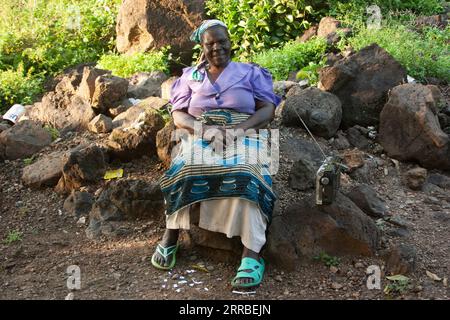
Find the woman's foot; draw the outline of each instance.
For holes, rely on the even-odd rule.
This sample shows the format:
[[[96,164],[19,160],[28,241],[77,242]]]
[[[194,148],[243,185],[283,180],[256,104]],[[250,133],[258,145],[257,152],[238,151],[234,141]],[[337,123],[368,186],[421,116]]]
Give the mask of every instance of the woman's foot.
[[[243,254],[242,255],[242,259],[248,257],[246,258],[251,258],[259,262],[260,260],[259,253],[253,251],[249,249],[244,246]],[[234,285],[235,283],[238,287],[240,285],[244,286],[249,284],[255,281],[255,279],[248,277],[239,277],[234,280]],[[245,269],[241,271],[245,272],[250,273],[254,271],[255,270],[249,269]]]
[[[177,244],[179,234],[179,230],[177,229],[166,229],[162,239],[160,243],[159,244],[160,247],[166,248],[170,248],[176,246]],[[160,266],[167,268],[171,265],[172,261],[174,258],[174,254],[171,254],[166,257],[165,257],[161,254],[159,250],[156,250],[152,258],[153,262]]]

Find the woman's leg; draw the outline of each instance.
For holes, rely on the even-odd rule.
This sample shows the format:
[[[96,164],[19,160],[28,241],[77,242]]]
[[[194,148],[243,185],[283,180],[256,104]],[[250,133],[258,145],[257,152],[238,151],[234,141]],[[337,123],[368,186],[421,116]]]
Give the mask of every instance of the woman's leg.
[[[165,232],[162,239],[160,243],[161,246],[166,248],[169,247],[176,245],[178,240],[179,233],[179,229],[165,229]],[[171,257],[167,258],[167,260],[157,252],[155,252],[155,254],[154,258],[157,263],[162,266],[167,267],[171,264],[173,257]]]

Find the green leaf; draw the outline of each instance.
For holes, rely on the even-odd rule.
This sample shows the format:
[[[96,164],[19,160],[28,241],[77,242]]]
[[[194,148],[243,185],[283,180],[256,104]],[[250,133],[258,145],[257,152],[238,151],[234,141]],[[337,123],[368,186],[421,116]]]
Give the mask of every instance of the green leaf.
[[[275,12],[279,14],[282,14],[286,12],[286,8],[279,6],[280,7],[276,7]]]
[[[399,274],[400,275],[389,276],[385,277],[389,280],[394,281],[409,281],[409,278],[403,275]]]

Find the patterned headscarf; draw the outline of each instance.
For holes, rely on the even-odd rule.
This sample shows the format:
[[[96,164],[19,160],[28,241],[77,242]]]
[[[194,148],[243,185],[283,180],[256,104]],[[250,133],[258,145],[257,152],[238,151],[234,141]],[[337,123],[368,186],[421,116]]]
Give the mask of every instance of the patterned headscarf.
[[[219,25],[225,27],[227,30],[227,26],[222,21],[214,19],[210,20],[206,20],[194,31],[190,37],[190,40],[197,43],[201,43],[201,37],[206,30],[214,26],[215,26]]]

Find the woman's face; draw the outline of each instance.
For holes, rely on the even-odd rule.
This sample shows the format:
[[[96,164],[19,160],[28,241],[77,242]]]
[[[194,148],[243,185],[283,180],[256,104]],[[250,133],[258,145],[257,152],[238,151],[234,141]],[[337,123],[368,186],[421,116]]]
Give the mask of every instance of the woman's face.
[[[206,58],[209,63],[210,64],[216,67],[223,67],[227,65],[230,59],[231,53],[231,43],[226,29],[220,26],[216,27],[213,27],[205,31],[202,37],[202,47]]]

